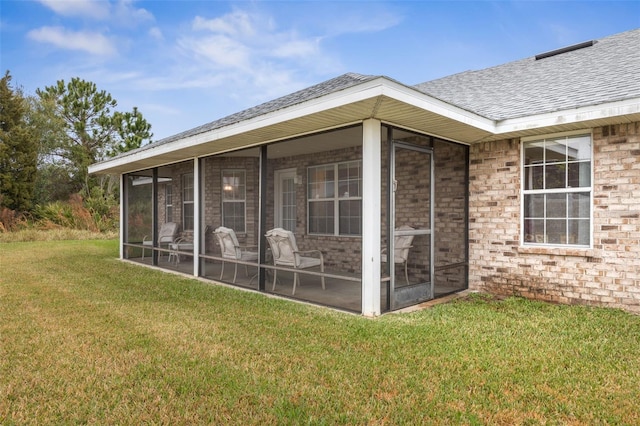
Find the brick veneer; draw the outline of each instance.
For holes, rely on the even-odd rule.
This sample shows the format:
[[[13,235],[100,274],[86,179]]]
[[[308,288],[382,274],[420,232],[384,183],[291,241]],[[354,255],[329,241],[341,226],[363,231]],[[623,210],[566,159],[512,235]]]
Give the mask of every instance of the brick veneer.
[[[529,298],[561,303],[595,305],[623,308],[640,314],[640,122],[593,128],[593,247],[589,249],[571,249],[521,246],[520,235],[520,167],[521,141],[514,139],[474,144],[470,148],[469,229],[470,259],[469,284],[471,288],[502,295],[517,295]]]
[[[203,227],[208,227],[211,232],[222,224],[222,170],[245,170],[246,185],[245,200],[246,227],[245,232],[235,232],[241,246],[258,246],[258,219],[259,187],[258,183],[259,177],[259,160],[255,155],[239,156],[230,157],[214,156],[206,158],[202,164],[202,172],[204,176],[202,184],[203,198]],[[219,255],[220,251],[216,240],[210,231],[205,237],[205,254],[212,255]]]
[[[336,271],[351,273],[359,273],[361,268],[361,237],[355,236],[338,236],[312,235],[307,233],[307,167],[339,162],[350,161],[361,159],[361,147],[352,147],[344,149],[320,152],[309,155],[286,157],[270,160],[268,165],[267,192],[267,224],[269,228],[275,226],[274,214],[275,206],[274,184],[276,171],[284,169],[295,169],[298,182],[296,186],[296,203],[297,219],[295,235],[297,244],[300,250],[322,250],[326,266]]]

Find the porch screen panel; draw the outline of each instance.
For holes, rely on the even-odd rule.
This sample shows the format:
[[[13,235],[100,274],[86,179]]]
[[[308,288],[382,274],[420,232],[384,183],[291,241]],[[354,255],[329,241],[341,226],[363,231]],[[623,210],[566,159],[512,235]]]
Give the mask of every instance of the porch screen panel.
[[[145,241],[151,242],[153,233],[152,224],[153,201],[152,196],[152,174],[150,170],[149,172],[141,172],[134,174],[125,175],[126,193],[125,214],[126,220],[125,243],[137,244],[141,244]],[[143,253],[141,248],[129,247],[125,251],[125,258],[138,258],[142,259]],[[147,257],[151,255],[149,247],[146,252]]]
[[[263,188],[265,192],[263,199],[264,228],[260,235],[265,243],[264,269],[265,275],[264,290],[267,292],[357,312],[362,311],[362,240],[360,236],[362,232],[362,151],[363,135],[362,126],[351,127],[313,134],[280,142],[272,143],[267,146]],[[270,242],[264,235],[276,228],[284,228],[292,233],[286,237],[288,246],[294,242],[300,258],[298,263],[289,259],[275,259],[273,254],[291,251],[274,249],[271,244],[279,244],[272,238]],[[327,288],[322,285],[323,277]]]
[[[456,291],[468,288],[467,274],[468,264],[467,235],[468,223],[468,193],[467,176],[469,147],[443,140],[435,139],[433,144],[434,150],[434,189],[435,195],[434,216],[435,235],[434,242],[434,296],[438,297]]]
[[[195,216],[194,207],[195,196],[194,191],[194,184],[193,161],[184,161],[177,163],[163,165],[157,169],[158,179],[155,203],[157,207],[157,231],[159,235],[158,245],[155,249],[158,257],[158,267],[192,273],[193,269],[193,250],[194,220]],[[169,228],[172,232],[166,233]]]
[[[200,175],[200,187],[201,197],[200,201],[201,229],[200,275],[205,278],[254,289],[258,289],[259,283],[257,276],[257,259],[255,254],[258,250],[259,234],[259,200],[260,150],[255,148],[206,157],[201,160]],[[220,242],[214,231],[221,227],[230,228],[235,235],[242,252],[253,253],[253,255],[244,255],[239,258],[223,257]],[[256,263],[254,265],[245,265],[244,262]]]

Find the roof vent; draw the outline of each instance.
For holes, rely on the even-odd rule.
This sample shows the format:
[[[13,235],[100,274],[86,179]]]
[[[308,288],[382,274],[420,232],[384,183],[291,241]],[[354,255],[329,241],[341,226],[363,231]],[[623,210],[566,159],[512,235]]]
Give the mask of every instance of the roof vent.
[[[594,40],[577,44],[559,49],[539,54],[535,56],[535,59],[538,60],[550,57],[569,52],[573,51],[592,46],[597,42]]]

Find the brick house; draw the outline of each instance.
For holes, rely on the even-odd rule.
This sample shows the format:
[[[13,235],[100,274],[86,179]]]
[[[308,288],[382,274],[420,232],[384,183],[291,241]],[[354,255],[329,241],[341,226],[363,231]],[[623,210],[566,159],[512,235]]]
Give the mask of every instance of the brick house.
[[[370,315],[377,315],[467,288],[554,302],[618,307],[640,313],[640,48],[640,30],[634,30],[479,71],[470,71],[412,86],[381,76],[347,74],[90,166],[90,173],[121,175],[121,259],[251,289]],[[279,249],[270,247],[265,236],[273,228],[289,230],[304,258],[319,260],[295,266],[278,264]],[[238,243],[249,257],[225,258],[213,232],[221,226],[234,230]],[[180,229],[166,245],[159,234],[163,223],[177,223]],[[295,289],[296,274],[301,284]]]

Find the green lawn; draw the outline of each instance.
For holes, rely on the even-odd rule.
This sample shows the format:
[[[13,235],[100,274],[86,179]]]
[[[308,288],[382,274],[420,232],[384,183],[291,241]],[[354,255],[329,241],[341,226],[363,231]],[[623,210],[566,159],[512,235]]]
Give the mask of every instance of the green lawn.
[[[620,311],[544,304],[515,299],[501,301],[479,296],[410,314],[390,314],[374,320],[209,284],[117,261],[117,242],[91,240],[0,244],[0,424],[352,424],[640,424],[640,318]]]

